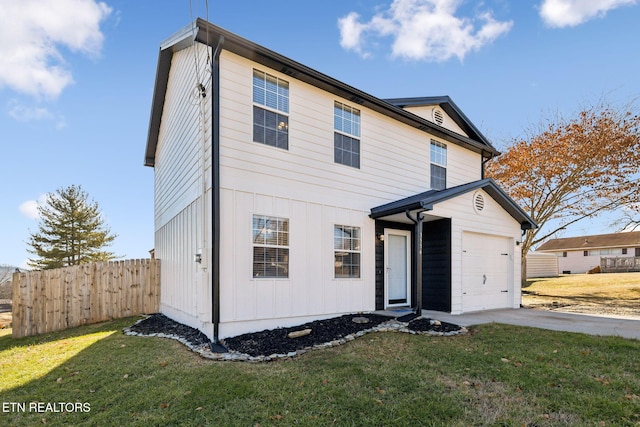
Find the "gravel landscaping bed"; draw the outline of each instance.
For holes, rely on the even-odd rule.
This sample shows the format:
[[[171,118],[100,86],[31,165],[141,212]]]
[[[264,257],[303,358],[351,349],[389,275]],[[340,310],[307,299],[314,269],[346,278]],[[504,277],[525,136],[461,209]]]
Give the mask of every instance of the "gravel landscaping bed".
[[[176,322],[161,314],[151,315],[123,331],[130,335],[162,337],[176,339],[194,351],[207,358],[223,360],[259,362],[297,356],[311,350],[341,345],[367,333],[377,331],[394,331],[415,334],[444,335],[448,336],[466,332],[464,327],[431,319],[419,317],[409,322],[402,322],[390,317],[370,313],[366,314],[351,314],[329,319],[310,322],[296,327],[280,328],[241,335],[224,339],[222,343],[229,351],[225,353],[215,353],[211,351],[209,339],[200,331]]]

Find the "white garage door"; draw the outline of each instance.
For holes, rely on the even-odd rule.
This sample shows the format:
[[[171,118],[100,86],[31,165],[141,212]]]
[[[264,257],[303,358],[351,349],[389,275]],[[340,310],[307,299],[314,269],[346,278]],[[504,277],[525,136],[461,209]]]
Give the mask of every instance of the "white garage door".
[[[463,232],[463,288],[462,309],[466,312],[511,307],[511,303],[513,290],[510,281],[513,266],[512,257],[511,239],[499,236],[481,234],[468,232]]]

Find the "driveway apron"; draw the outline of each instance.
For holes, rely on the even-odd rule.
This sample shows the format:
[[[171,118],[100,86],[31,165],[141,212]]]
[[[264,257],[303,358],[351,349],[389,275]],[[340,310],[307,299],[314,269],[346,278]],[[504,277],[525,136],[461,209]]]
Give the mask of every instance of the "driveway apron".
[[[502,309],[468,313],[457,315],[436,311],[422,310],[423,317],[431,318],[463,326],[469,326],[490,323],[498,323],[534,327],[551,330],[581,333],[604,336],[618,336],[626,338],[640,339],[640,317],[610,317],[579,314],[520,308],[522,309]]]

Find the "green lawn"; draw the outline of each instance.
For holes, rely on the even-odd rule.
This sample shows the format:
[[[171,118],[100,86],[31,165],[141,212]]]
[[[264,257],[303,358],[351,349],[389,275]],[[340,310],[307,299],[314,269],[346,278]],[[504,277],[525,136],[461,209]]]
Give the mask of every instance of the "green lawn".
[[[120,330],[136,319],[127,319],[36,337],[13,340],[8,330],[0,331],[0,388],[2,407],[0,425],[191,426],[478,426],[635,426],[640,425],[640,341],[597,337],[494,324],[473,328],[469,334],[451,337],[428,337],[397,333],[372,333],[340,347],[307,353],[299,358],[263,364],[217,362],[203,359],[173,340],[124,336]],[[29,413],[29,402],[56,403],[78,403],[90,412]],[[24,403],[28,412],[12,411],[11,404]]]

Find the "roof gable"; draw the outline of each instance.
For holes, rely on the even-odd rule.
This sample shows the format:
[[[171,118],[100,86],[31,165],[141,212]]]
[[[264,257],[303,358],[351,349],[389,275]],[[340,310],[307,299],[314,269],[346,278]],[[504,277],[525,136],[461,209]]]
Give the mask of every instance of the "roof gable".
[[[145,165],[154,166],[155,156],[171,61],[173,53],[190,46],[195,42],[205,44],[215,49],[224,49],[316,87],[387,116],[393,119],[478,153],[487,158],[500,154],[489,141],[476,130],[465,136],[440,126],[424,118],[411,113],[392,103],[373,96],[304,65],[203,20],[199,18],[193,23],[183,28],[163,42],[160,47],[145,156]],[[476,129],[448,97],[448,101],[443,103],[443,109],[467,127],[461,129]],[[424,100],[432,98],[415,98]],[[439,100],[444,97],[434,97]]]
[[[431,190],[393,202],[373,208],[372,207],[370,217],[374,219],[408,211],[417,210],[432,210],[434,205],[475,190],[482,189],[488,194],[507,212],[520,223],[523,230],[537,228],[537,224],[497,185],[493,179],[488,178],[437,191],[438,190]]]
[[[581,236],[565,238],[551,239],[541,245],[536,251],[585,250],[595,248],[609,248],[632,247],[640,247],[640,231],[636,232],[623,232],[597,235]]]
[[[413,108],[420,107],[435,106],[439,106],[469,138],[485,141],[490,144],[486,137],[481,133],[449,96],[432,96],[430,97],[396,98],[384,100],[391,104],[409,111]]]

